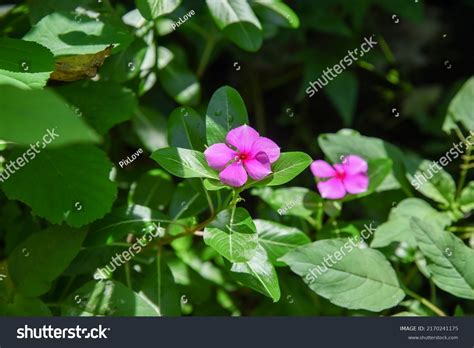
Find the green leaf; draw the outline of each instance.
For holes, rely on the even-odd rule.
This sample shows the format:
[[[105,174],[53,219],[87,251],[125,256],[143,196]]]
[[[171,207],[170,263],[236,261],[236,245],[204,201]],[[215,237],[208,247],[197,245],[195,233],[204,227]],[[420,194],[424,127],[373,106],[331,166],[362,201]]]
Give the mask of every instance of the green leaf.
[[[474,209],[474,181],[471,181],[461,192],[459,200],[459,204],[460,204],[462,210],[466,213],[467,213]]]
[[[401,188],[411,189],[405,177],[404,161],[404,154],[395,146],[380,139],[363,136],[352,130],[343,130],[335,134],[323,134],[319,136],[318,141],[321,148],[330,161],[334,163],[340,163],[343,157],[349,155],[357,155],[363,158],[367,161],[383,158],[392,160],[393,164],[392,171],[385,179],[381,185],[377,188],[377,192]]]
[[[202,212],[208,208],[208,204],[203,191],[201,190],[196,190],[192,184],[192,180],[200,180],[196,179],[188,179],[178,184],[177,187],[172,196],[169,211],[169,215],[175,220],[179,219],[193,216],[198,214]]]
[[[252,190],[252,194],[258,196],[264,201],[273,209],[281,215],[287,215],[303,217],[304,218],[309,217],[314,214],[322,201],[321,197],[317,195],[314,191],[303,187],[294,187],[274,189],[267,187],[255,188]]]
[[[180,148],[168,147],[169,148],[160,149],[152,153],[151,157],[166,170],[172,174],[179,177],[186,178],[201,177],[214,179],[218,178],[217,174],[208,166],[203,153],[192,150]]]
[[[206,132],[204,119],[195,111],[189,107],[182,107],[174,110],[171,114],[168,123],[168,141],[171,146],[201,151],[205,150],[206,137],[205,132]]]
[[[470,77],[463,85],[451,101],[449,105],[445,121],[443,125],[443,131],[449,132],[456,127],[456,122],[461,122],[466,130],[474,130],[474,77]]]
[[[296,247],[310,243],[311,241],[307,235],[298,229],[293,227],[289,227],[281,224],[270,221],[256,219],[254,221],[258,235],[258,242],[265,250],[271,263],[276,266],[285,266],[285,264],[277,260]]]
[[[439,288],[456,296],[467,299],[474,299],[474,250],[465,245],[462,240],[458,238],[451,233],[445,231],[440,227],[430,221],[413,218],[410,222],[419,247],[428,262],[427,266],[434,282]]]
[[[54,71],[54,58],[51,52],[46,48],[34,42],[29,42],[5,37],[0,39],[0,84],[8,83],[13,79],[13,84],[24,89],[35,88],[41,88],[45,86],[52,71]],[[32,56],[35,59],[32,61]]]
[[[67,267],[74,257],[78,254],[83,241],[86,234],[85,231],[76,230],[65,227],[52,227],[32,235],[22,243],[15,248],[8,259],[9,271],[18,292],[27,297],[35,297],[44,294],[50,289],[52,281],[56,279]]]
[[[153,20],[159,17],[172,12],[181,4],[181,0],[136,0],[136,5],[138,9],[144,18],[148,20]]]
[[[348,126],[352,124],[357,104],[358,90],[358,82],[354,74],[349,71],[345,71],[325,87],[324,91],[333,105],[337,110],[345,126]]]
[[[232,262],[244,262],[250,260],[255,255],[258,237],[255,226],[248,212],[243,208],[235,208],[235,212],[231,209],[221,211],[211,223],[204,229],[204,239],[205,243],[213,248],[223,256]]]
[[[262,43],[262,27],[259,21],[255,15],[247,0],[206,0],[207,5],[216,24],[223,32],[227,38],[234,42],[238,46],[243,49],[249,51],[257,51],[260,47]]]
[[[139,236],[143,236],[146,232],[159,227],[165,227],[170,220],[162,213],[144,206],[136,205],[129,205],[116,208],[101,220],[93,224],[91,228],[92,233],[89,234],[85,242],[86,246],[110,244],[121,240],[130,233]]]
[[[71,226],[78,227],[89,223],[104,216],[111,208],[117,193],[116,185],[108,178],[112,165],[104,153],[96,147],[89,145],[73,145],[56,149],[45,149],[35,157],[20,170],[12,174],[3,184],[3,189],[8,198],[22,201],[32,208],[33,213],[47,219],[52,223],[59,224],[64,221]],[[15,160],[21,156],[20,151],[15,151],[9,159]]]
[[[411,155],[409,156],[405,156],[404,160],[407,172],[407,178],[409,179],[412,186],[425,196],[432,199],[437,202],[442,204],[446,207],[453,205],[455,199],[456,185],[451,175],[438,165],[433,167],[433,162],[421,159],[415,155]]]
[[[160,46],[158,49],[158,77],[164,90],[178,103],[181,104],[196,105],[199,101],[201,93],[201,89],[200,84],[195,74],[182,62],[181,63],[174,53],[165,47]]]
[[[152,209],[158,209],[162,210],[169,202],[172,194],[175,188],[172,178],[169,174],[159,169],[154,169],[143,174],[132,186],[129,195],[129,203],[134,203],[140,205],[149,207]]]
[[[279,0],[253,0],[252,3],[258,5],[259,8],[263,8],[268,10],[262,13],[257,13],[270,22],[276,25],[288,27],[295,29],[300,26],[300,21],[296,13],[288,6],[283,2]]]
[[[47,317],[52,315],[49,309],[40,299],[36,298],[30,298],[24,297],[20,294],[16,294],[14,298],[13,302],[6,305],[6,311],[4,315],[8,316],[23,317],[33,317],[31,316],[40,317]]]
[[[209,146],[216,143],[225,142],[226,134],[232,129],[242,125],[249,123],[248,116],[245,104],[239,93],[235,89],[225,86],[218,89],[212,96],[207,109],[206,120],[206,132],[207,142]]]
[[[0,110],[3,110],[0,114],[0,139],[13,142],[27,146],[34,145],[44,137],[48,129],[56,131],[59,136],[47,146],[49,147],[61,146],[73,143],[82,142],[97,142],[99,139],[95,132],[84,123],[73,111],[66,103],[50,91],[44,90],[22,90],[8,86],[0,86]]]
[[[389,159],[381,158],[368,161],[368,167],[369,185],[366,191],[362,193],[353,195],[349,195],[344,198],[343,201],[349,201],[367,196],[375,192],[379,186],[383,183],[384,179],[389,175],[392,169],[393,162]]]
[[[147,150],[151,152],[161,148],[168,147],[167,134],[166,118],[161,114],[158,111],[140,106],[140,107],[135,110],[135,116],[132,120],[135,131]]]
[[[248,187],[255,185],[262,186],[275,186],[284,184],[290,181],[302,172],[311,164],[312,160],[310,156],[305,153],[301,152],[288,152],[284,153],[281,153],[280,157],[272,166],[272,175],[265,179],[261,181],[256,182],[252,182],[246,185]]]
[[[137,106],[137,101],[133,92],[117,83],[111,82],[100,82],[86,81],[82,82],[70,83],[57,89],[58,93],[62,95],[67,101],[76,107],[88,123],[100,134],[104,134],[111,128],[130,119],[133,115]]]
[[[255,251],[254,255],[249,261],[237,263],[233,263],[229,268],[233,278],[244,285],[249,287],[271,298],[275,302],[279,301],[281,294],[277,274],[274,267],[269,261],[265,251],[260,245]]]
[[[387,246],[393,243],[406,243],[411,248],[417,248],[415,236],[410,225],[410,219],[414,217],[427,221],[432,221],[443,228],[449,225],[451,221],[447,213],[441,213],[434,209],[426,202],[417,198],[409,198],[404,200],[391,210],[388,221],[378,226],[370,246],[374,248],[379,248]]]
[[[144,270],[146,277],[140,287],[146,297],[152,301],[159,308],[161,316],[179,316],[181,312],[180,300],[181,296],[179,289],[167,264],[167,259],[160,248],[155,262]]]
[[[112,316],[116,317],[123,316],[161,316],[160,309],[153,303],[142,293],[135,293],[120,282],[111,280],[105,281],[90,281],[80,288],[71,294],[63,305],[61,314],[64,316]]]
[[[126,25],[122,23],[120,18],[113,17],[108,14],[102,14],[97,21],[93,18],[87,16],[71,13],[54,12],[44,17],[36,24],[32,28],[23,39],[27,41],[34,41],[50,49],[55,56],[92,54],[102,51],[107,47],[112,44],[119,49],[123,49],[133,41],[133,37],[129,31]]]
[[[319,295],[339,306],[350,309],[363,309],[376,312],[396,306],[405,296],[404,291],[400,288],[396,274],[390,264],[380,252],[370,248],[362,249],[353,246],[349,239],[333,239],[331,240],[323,240],[299,247],[291,251],[280,259],[290,266],[291,270],[303,278],[310,288]]]

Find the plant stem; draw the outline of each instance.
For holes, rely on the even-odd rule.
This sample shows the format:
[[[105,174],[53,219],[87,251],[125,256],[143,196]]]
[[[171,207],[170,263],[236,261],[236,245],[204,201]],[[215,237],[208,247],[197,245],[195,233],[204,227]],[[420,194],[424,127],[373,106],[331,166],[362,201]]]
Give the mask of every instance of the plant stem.
[[[403,285],[402,286],[402,287],[406,294],[414,298],[431,310],[439,316],[446,317],[447,315],[445,312],[435,305],[425,298],[421,296],[409,289]]]
[[[208,64],[213,50],[216,42],[217,41],[216,39],[213,35],[209,35],[207,39],[206,45],[203,52],[196,74],[199,79],[203,74]]]
[[[132,289],[131,275],[130,264],[129,262],[126,262],[124,266],[127,286],[128,288]]]
[[[456,198],[460,198],[459,197],[464,186],[467,175],[468,172],[470,168],[472,168],[469,164],[471,154],[472,146],[469,145],[467,152],[465,156],[463,156],[464,160],[463,164],[461,165],[461,169],[460,180],[459,180],[457,189]]]

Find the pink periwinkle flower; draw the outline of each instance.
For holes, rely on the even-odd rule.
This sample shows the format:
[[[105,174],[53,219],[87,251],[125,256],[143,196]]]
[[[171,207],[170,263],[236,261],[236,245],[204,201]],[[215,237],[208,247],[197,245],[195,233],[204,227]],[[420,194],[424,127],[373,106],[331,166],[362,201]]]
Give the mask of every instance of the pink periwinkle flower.
[[[324,180],[318,182],[317,186],[322,198],[337,199],[343,198],[347,193],[352,194],[364,193],[368,189],[369,179],[367,173],[368,169],[368,165],[366,161],[360,157],[355,155],[349,155],[344,158],[341,164],[334,164],[333,166],[322,160],[317,160],[312,163],[310,169],[315,177]]]
[[[226,143],[217,143],[207,148],[204,153],[206,160],[210,167],[220,172],[219,177],[222,182],[233,187],[239,187],[244,185],[247,181],[249,176],[255,181],[261,180],[271,174],[271,164],[275,162],[280,156],[280,148],[271,140],[265,137],[261,137],[257,131],[250,126],[244,125],[229,131],[226,137]]]

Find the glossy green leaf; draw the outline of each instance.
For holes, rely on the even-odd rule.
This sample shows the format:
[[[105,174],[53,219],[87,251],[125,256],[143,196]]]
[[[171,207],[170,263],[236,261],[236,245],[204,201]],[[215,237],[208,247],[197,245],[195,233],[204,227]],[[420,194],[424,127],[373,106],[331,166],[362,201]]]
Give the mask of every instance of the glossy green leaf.
[[[231,209],[221,211],[214,220],[204,229],[204,240],[206,244],[210,246],[231,262],[244,262],[250,260],[255,255],[258,237],[255,226],[248,212],[243,208],[235,208],[235,212]]]
[[[78,254],[85,236],[85,231],[76,230],[65,227],[52,227],[32,235],[14,249],[8,260],[9,271],[15,285],[16,290],[26,297],[35,297],[44,294],[50,289],[52,281],[56,279],[67,267],[74,257]]]
[[[248,116],[245,104],[239,93],[235,89],[225,86],[218,89],[212,96],[207,109],[206,120],[206,132],[207,142],[209,146],[216,143],[225,142],[226,134],[232,129],[245,124],[249,124]]]
[[[160,149],[152,153],[151,157],[166,170],[172,174],[179,177],[186,178],[201,177],[206,178],[217,179],[217,173],[208,166],[203,153],[196,151],[182,148],[168,147],[169,148]]]
[[[440,213],[423,200],[416,198],[408,198],[399,203],[391,210],[388,221],[378,226],[370,247],[379,248],[384,247],[394,243],[405,243],[411,248],[416,248],[417,245],[415,236],[410,225],[410,219],[416,217],[425,221],[432,221],[443,228],[449,225],[451,221],[447,213]]]
[[[461,192],[459,199],[459,203],[461,207],[462,210],[467,213],[474,209],[474,181],[472,181],[468,183],[468,184]]]
[[[129,203],[132,203],[149,207],[155,210],[159,209],[162,210],[169,203],[172,194],[175,188],[172,178],[169,174],[159,169],[154,169],[145,173],[132,185],[129,196]]]
[[[451,101],[449,105],[443,129],[444,130],[449,132],[456,127],[456,122],[462,123],[466,130],[474,130],[474,77],[471,77],[465,82],[455,96]]]
[[[109,175],[112,165],[104,152],[91,145],[73,145],[56,149],[45,149],[35,157],[30,158],[30,162],[10,176],[3,184],[2,188],[9,199],[21,201],[31,207],[33,213],[48,220],[53,223],[58,224],[65,221],[69,226],[80,227],[104,216],[111,208],[117,193],[116,184],[109,179]],[[9,160],[19,159],[22,153],[18,150],[10,155]]]
[[[164,116],[155,110],[144,107],[140,107],[135,110],[135,116],[132,120],[135,131],[147,150],[151,152],[161,148],[168,147],[167,134],[167,121]]]
[[[45,86],[50,75],[54,68],[54,57],[50,51],[46,48],[37,43],[4,37],[0,39],[0,84],[12,84],[15,86],[26,89],[33,88],[41,88]],[[35,59],[32,61],[32,56]]]
[[[241,48],[248,51],[257,51],[260,47],[262,43],[262,27],[258,19],[255,15],[247,0],[205,0],[213,18],[218,27],[222,30],[226,37],[232,41]]]
[[[274,189],[267,187],[263,187],[261,188],[255,188],[252,190],[252,194],[257,196],[267,203],[270,207],[281,215],[286,215],[299,216],[304,218],[309,217],[316,212],[322,202],[321,197],[315,193],[315,191],[302,187],[294,187]]]
[[[279,0],[252,0],[252,3],[268,10],[262,13],[261,13],[263,18],[276,25],[294,28],[295,29],[300,26],[300,21],[296,13],[287,5],[283,1]]]
[[[252,258],[246,262],[234,263],[230,266],[230,270],[232,277],[244,285],[253,289],[272,299],[274,303],[279,300],[281,295],[277,274],[273,266],[268,259],[265,250],[260,246],[256,248],[256,250]]]
[[[373,249],[360,249],[352,245],[349,239],[332,239],[314,242],[294,249],[280,259],[290,266],[291,270],[303,278],[310,288],[319,295],[339,306],[350,309],[363,309],[376,312],[395,306],[406,296],[400,286],[395,272],[382,253]]]
[[[174,110],[171,114],[168,123],[168,141],[171,146],[201,151],[205,150],[206,137],[205,120],[195,111],[189,107],[182,107]]]
[[[181,4],[181,0],[136,0],[136,5],[138,9],[144,18],[148,20],[153,20],[159,17],[172,12]]]
[[[272,264],[276,266],[284,266],[285,264],[277,260],[296,247],[310,243],[311,241],[307,235],[297,228],[287,226],[270,221],[256,219],[254,221],[258,235],[258,242],[266,251],[269,259]]]
[[[75,291],[71,294],[62,306],[62,316],[114,316],[118,317],[125,316],[152,316],[161,316],[160,309],[142,293],[137,293],[128,288],[120,282],[113,280],[105,281],[91,281]]]
[[[273,186],[281,185],[287,183],[293,179],[307,168],[312,162],[311,157],[305,153],[301,152],[287,152],[285,153],[281,153],[280,158],[276,162],[272,164],[272,174],[267,178],[261,181],[257,182],[251,182],[248,186],[258,185]]]
[[[200,180],[198,179],[187,179],[178,184],[172,196],[169,211],[169,215],[174,219],[184,218],[194,216],[199,214],[208,208],[208,203],[203,190],[198,190],[193,186],[193,182],[190,180]]]
[[[462,240],[453,235],[451,232],[447,232],[437,225],[428,220],[423,220],[416,218],[411,218],[411,227],[416,238],[419,248],[428,261],[427,266],[433,281],[438,287],[458,297],[474,300],[474,250],[464,244]]]

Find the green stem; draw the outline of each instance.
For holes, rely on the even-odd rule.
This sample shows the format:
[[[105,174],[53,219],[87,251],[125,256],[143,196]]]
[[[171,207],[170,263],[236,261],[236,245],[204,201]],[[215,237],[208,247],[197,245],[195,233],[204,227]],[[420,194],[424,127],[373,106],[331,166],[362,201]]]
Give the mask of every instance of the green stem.
[[[448,230],[452,232],[474,232],[474,226],[464,226],[460,227],[452,226],[454,227],[449,227]]]
[[[318,205],[316,215],[315,227],[318,232],[322,227],[323,219],[323,202],[319,202]]]
[[[124,266],[126,279],[127,286],[128,288],[132,289],[131,275],[130,264],[129,262],[126,262]]]
[[[464,157],[464,161],[462,165],[461,164],[461,169],[460,180],[459,180],[457,189],[456,198],[460,198],[459,197],[464,186],[467,175],[468,172],[470,168],[469,163],[469,159],[471,155],[472,148],[473,147],[469,146],[466,154]]]
[[[445,312],[435,305],[425,298],[421,296],[409,289],[403,285],[402,286],[402,287],[406,294],[414,298],[431,310],[439,316],[446,317],[447,315]]]
[[[214,215],[215,209],[214,205],[210,196],[206,188],[205,188],[203,179],[201,179],[201,181],[206,198],[210,209],[211,215]]]
[[[215,36],[210,35],[207,39],[206,45],[203,52],[196,74],[199,79],[203,74],[208,64],[211,57],[212,52],[217,41]]]

